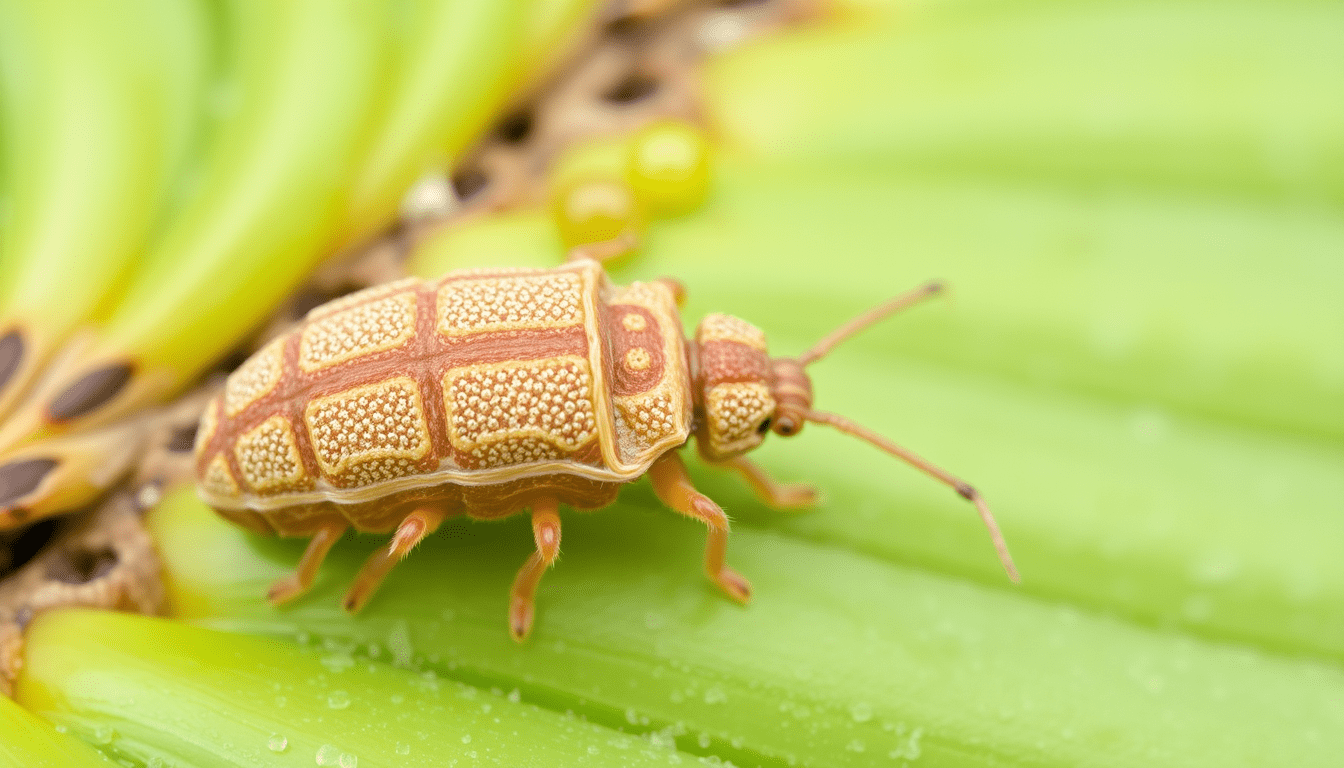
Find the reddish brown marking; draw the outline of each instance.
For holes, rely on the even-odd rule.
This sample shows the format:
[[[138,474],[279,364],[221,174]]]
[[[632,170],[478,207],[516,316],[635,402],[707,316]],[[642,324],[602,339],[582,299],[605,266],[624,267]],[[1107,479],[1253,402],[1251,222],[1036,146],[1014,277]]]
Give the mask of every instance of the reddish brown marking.
[[[303,412],[305,404],[296,399],[290,399],[282,405],[283,411],[288,418],[295,435],[298,450],[305,473],[312,479],[324,477],[317,461]]]
[[[772,379],[772,371],[768,355],[750,346],[729,341],[716,340],[698,345],[701,371],[707,389],[725,383],[769,383]]]
[[[623,304],[612,304],[605,307],[604,332],[608,341],[611,392],[616,396],[625,396],[647,391],[657,385],[663,377],[665,364],[663,347],[664,341],[659,323],[648,310],[640,306]],[[632,370],[624,363],[627,352],[636,347],[646,350],[650,357],[649,367],[643,370]],[[625,316],[632,314],[643,318],[645,326],[643,330],[629,330],[623,321]]]

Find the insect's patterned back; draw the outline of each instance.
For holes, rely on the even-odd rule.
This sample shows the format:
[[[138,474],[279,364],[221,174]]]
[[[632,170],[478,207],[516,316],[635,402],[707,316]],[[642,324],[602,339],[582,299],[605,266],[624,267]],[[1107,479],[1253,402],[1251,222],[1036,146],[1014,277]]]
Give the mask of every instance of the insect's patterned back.
[[[670,288],[660,283],[613,286],[596,263],[582,262],[550,270],[478,270],[453,273],[435,281],[406,280],[371,288],[314,309],[297,328],[262,348],[230,377],[222,394],[209,405],[197,438],[197,468],[204,500],[220,509],[272,510],[324,501],[364,503],[399,491],[444,484],[480,486],[542,475],[569,474],[607,482],[625,482],[641,475],[658,455],[686,440],[691,424],[690,382],[681,327]]]

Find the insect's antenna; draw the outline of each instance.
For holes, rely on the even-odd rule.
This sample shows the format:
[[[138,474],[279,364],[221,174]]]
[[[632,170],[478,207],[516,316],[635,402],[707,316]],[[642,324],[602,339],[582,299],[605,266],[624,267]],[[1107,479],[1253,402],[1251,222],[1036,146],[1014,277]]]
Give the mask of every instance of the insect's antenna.
[[[923,300],[941,292],[945,286],[940,281],[933,281],[913,290],[898,296],[860,315],[826,336],[797,358],[801,365],[806,366],[820,359],[830,352],[837,344],[871,325]]]
[[[982,520],[988,529],[1000,560],[1010,579],[1016,584],[1021,580],[1001,532],[986,502],[972,486],[926,460],[882,436],[839,415],[824,412],[808,411],[805,418],[809,421],[827,424],[849,434],[856,436],[905,461],[920,470],[955,489],[958,494],[971,501],[976,507]]]

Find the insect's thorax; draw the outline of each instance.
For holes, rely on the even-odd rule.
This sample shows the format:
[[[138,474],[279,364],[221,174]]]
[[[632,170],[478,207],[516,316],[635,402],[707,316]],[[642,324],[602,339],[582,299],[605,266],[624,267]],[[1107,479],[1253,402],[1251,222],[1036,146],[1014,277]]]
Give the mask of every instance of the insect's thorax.
[[[198,436],[198,466],[203,494],[215,506],[264,510],[323,500],[354,503],[429,484],[488,485],[559,472],[616,482],[637,478],[657,456],[687,439],[692,405],[683,336],[672,291],[661,283],[612,286],[598,264],[582,262],[551,270],[477,270],[453,273],[435,281],[406,280],[370,289],[315,309],[298,328],[262,349],[229,378],[224,394],[210,405]]]

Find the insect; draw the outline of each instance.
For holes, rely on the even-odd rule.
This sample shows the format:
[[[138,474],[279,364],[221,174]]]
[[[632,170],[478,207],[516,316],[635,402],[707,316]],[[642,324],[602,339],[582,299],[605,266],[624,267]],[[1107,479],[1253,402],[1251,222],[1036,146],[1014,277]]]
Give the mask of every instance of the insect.
[[[1010,578],[1018,579],[1005,542],[983,498],[971,486],[896,444],[840,416],[815,410],[807,368],[848,336],[942,289],[936,282],[902,295],[850,321],[797,358],[769,357],[764,332],[743,320],[723,314],[707,315],[688,341],[679,316],[680,284],[667,278],[621,287],[610,282],[599,261],[577,252],[566,265],[550,269],[490,269],[453,272],[437,280],[408,279],[370,288],[313,309],[295,329],[267,344],[236,370],[202,416],[195,451],[200,493],[223,517],[257,532],[311,538],[294,572],[273,584],[267,597],[277,605],[305,593],[333,544],[351,527],[363,532],[393,532],[391,543],[370,555],[342,603],[349,611],[359,611],[394,565],[452,514],[492,520],[530,509],[535,548],[511,585],[509,632],[520,642],[532,628],[534,590],[558,554],[561,538],[560,505],[587,511],[612,503],[621,485],[647,475],[663,504],[708,526],[705,572],[728,597],[745,604],[752,590],[748,581],[725,563],[730,523],[719,505],[696,490],[678,453],[691,436],[707,462],[741,474],[764,501],[779,508],[805,506],[816,496],[809,486],[779,483],[745,456],[770,433],[791,438],[809,421],[828,425],[867,441],[952,487],[977,507]]]

